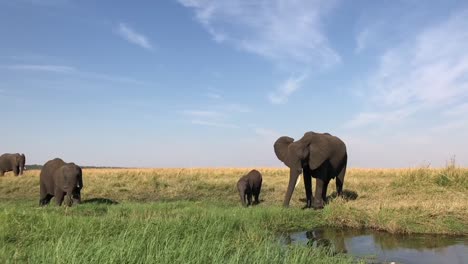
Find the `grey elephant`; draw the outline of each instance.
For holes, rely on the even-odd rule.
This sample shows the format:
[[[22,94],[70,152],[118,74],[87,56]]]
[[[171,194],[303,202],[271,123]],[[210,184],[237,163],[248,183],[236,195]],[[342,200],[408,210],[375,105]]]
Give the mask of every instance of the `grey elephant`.
[[[238,189],[242,205],[246,207],[252,204],[252,195],[255,199],[254,204],[259,204],[259,195],[261,190],[262,182],[262,176],[260,172],[256,170],[251,170],[249,173],[241,177],[237,183],[237,189]]]
[[[302,138],[296,141],[292,138],[285,136],[278,138],[274,145],[274,150],[276,155],[284,164],[290,168],[290,175],[289,182],[283,205],[288,208],[299,174],[303,173],[304,183],[306,194],[307,203],[305,208],[313,208],[318,209],[323,208],[326,198],[327,188],[330,180],[336,177],[336,185],[338,196],[342,195],[343,186],[347,163],[347,152],[345,143],[340,139],[327,133],[306,132]],[[316,179],[315,199],[313,201],[312,190],[312,177]]]
[[[61,206],[65,197],[67,198],[66,205],[70,206],[74,203],[81,204],[81,189],[83,188],[82,169],[74,163],[65,163],[61,158],[56,158],[45,163],[40,174],[40,199],[39,204],[42,206],[49,204],[50,200],[55,196],[57,206]]]
[[[7,153],[0,156],[0,176],[3,176],[5,172],[13,171],[13,172],[15,176],[22,175],[25,168],[26,159],[24,154],[14,153],[16,154],[14,154]]]

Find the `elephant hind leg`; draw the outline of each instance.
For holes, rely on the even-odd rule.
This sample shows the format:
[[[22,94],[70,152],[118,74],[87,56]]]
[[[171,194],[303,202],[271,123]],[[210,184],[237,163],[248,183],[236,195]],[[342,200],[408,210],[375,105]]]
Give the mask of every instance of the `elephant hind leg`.
[[[336,178],[336,186],[337,194],[338,196],[342,196],[343,187],[345,174],[346,174],[346,162],[340,172]]]
[[[255,202],[255,204],[259,204],[260,203],[259,199],[259,195],[261,190],[261,186],[260,186],[255,190],[254,194]]]

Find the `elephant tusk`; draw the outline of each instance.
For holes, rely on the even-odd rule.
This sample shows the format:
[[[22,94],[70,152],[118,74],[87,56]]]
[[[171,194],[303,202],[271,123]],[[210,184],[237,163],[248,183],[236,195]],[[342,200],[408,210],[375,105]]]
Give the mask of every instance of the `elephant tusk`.
[[[302,177],[298,177],[297,181],[295,185],[295,189],[297,187],[300,182],[301,178]]]

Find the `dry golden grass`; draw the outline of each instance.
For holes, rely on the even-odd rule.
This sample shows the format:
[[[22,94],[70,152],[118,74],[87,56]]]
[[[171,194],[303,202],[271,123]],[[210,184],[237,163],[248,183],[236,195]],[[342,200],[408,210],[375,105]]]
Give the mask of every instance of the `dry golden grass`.
[[[402,169],[349,169],[345,179],[345,190],[356,192],[358,196],[355,200],[334,199],[324,210],[324,216],[336,225],[359,226],[365,225],[392,231],[405,231],[417,229],[410,226],[416,222],[427,227],[424,232],[432,228],[438,233],[446,233],[446,227],[440,227],[439,223],[443,222],[445,226],[450,225],[452,220],[456,225],[463,224],[468,226],[468,169],[450,166],[440,169],[424,168]],[[84,169],[84,188],[82,192],[83,199],[102,198],[111,199],[119,202],[128,201],[144,202],[153,201],[188,200],[204,201],[204,200],[225,202],[232,205],[238,203],[238,194],[235,186],[238,179],[250,170],[249,168],[190,168],[186,169]],[[39,171],[32,170],[19,177],[15,177],[10,174],[0,178],[0,201],[17,200],[38,200],[39,192]],[[257,168],[263,175],[263,183],[261,195],[262,207],[275,205],[281,206],[288,181],[288,169],[264,168]],[[299,200],[305,196],[302,180],[293,195],[291,207],[300,207],[305,203]],[[329,188],[329,195],[335,191],[335,182],[331,181]],[[407,230],[401,228],[407,221],[409,226]],[[456,227],[466,233],[466,227]]]

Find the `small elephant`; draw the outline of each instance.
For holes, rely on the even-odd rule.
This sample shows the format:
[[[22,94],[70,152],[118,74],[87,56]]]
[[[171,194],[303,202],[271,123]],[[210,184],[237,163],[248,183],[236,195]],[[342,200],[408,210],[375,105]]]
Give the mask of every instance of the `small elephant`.
[[[342,192],[348,157],[345,143],[340,139],[328,133],[324,133],[306,132],[302,138],[296,141],[292,138],[285,136],[278,138],[274,145],[274,150],[277,158],[290,168],[290,175],[289,182],[283,205],[288,208],[299,174],[303,173],[304,183],[307,201],[306,208],[312,207],[316,209],[323,208],[326,198],[327,188],[330,180],[336,177],[336,186],[338,195],[341,196]],[[312,205],[312,177],[316,179],[315,199]]]
[[[39,203],[41,207],[50,203],[51,198],[55,196],[57,206],[61,206],[66,195],[67,199],[66,203],[69,207],[74,203],[81,204],[81,196],[80,192],[83,187],[82,173],[82,169],[74,163],[65,163],[62,159],[56,158],[45,163],[40,174],[40,199]]]
[[[22,175],[25,168],[26,159],[24,154],[18,154],[20,153],[11,154],[7,153],[0,156],[0,176],[3,176],[5,172],[13,171],[13,172],[15,176]]]
[[[252,204],[252,194],[255,199],[254,204],[259,204],[259,195],[261,190],[262,180],[262,176],[260,172],[256,170],[251,170],[249,173],[241,177],[237,183],[237,189],[238,189],[242,205],[246,207],[247,206]]]

